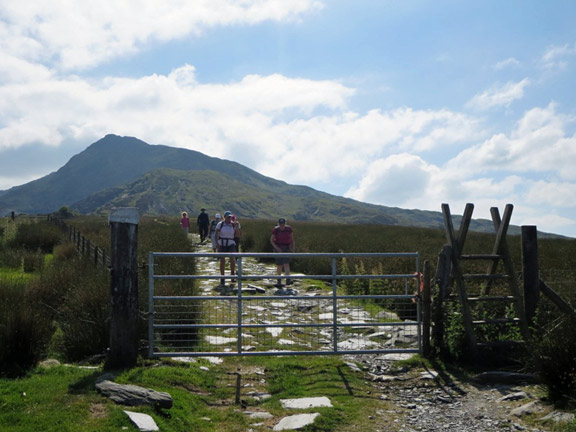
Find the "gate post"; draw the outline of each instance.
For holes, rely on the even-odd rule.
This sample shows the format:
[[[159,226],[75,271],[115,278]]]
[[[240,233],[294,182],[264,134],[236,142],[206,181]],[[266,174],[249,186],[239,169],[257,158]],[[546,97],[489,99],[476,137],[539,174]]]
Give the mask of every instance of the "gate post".
[[[423,334],[422,332],[423,343],[422,348],[424,357],[428,357],[430,354],[430,338],[431,316],[431,295],[430,272],[430,264],[428,260],[424,261],[423,278],[423,290],[422,295],[423,311],[422,318]]]
[[[450,293],[451,259],[451,247],[446,244],[438,255],[437,267],[435,277],[435,283],[438,288],[434,300],[432,311],[433,316],[432,321],[434,324],[432,331],[432,338],[434,347],[436,354],[443,354],[445,350],[444,335],[445,326],[444,325],[444,304]]]
[[[138,212],[136,208],[113,208],[110,213],[109,220],[111,231],[111,291],[110,295],[111,309],[110,350],[107,362],[107,367],[112,368],[130,367],[136,364],[138,352],[138,279],[137,256]]]
[[[538,251],[537,236],[537,226],[521,226],[522,254],[522,265],[524,292],[524,306],[528,325],[531,325],[532,323],[539,299],[539,286],[540,282],[539,277]]]

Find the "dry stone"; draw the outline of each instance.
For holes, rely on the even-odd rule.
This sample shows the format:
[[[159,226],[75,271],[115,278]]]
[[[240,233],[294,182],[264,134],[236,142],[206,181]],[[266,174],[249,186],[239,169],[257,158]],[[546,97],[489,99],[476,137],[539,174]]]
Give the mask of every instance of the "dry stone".
[[[286,399],[280,400],[282,406],[286,409],[304,409],[322,407],[332,407],[330,399],[326,397],[307,397],[309,398]]]
[[[150,405],[158,408],[171,409],[173,402],[171,395],[167,393],[144,388],[139,386],[118,384],[108,380],[104,380],[96,383],[96,387],[99,392],[110,399],[119,404],[130,406]]]
[[[159,428],[152,417],[146,414],[128,411],[124,411],[129,417],[132,422],[140,431],[145,432],[150,432],[159,431]]]
[[[319,413],[311,413],[307,414],[299,414],[291,416],[285,417],[273,428],[274,431],[291,430],[295,430],[300,429],[308,425],[313,423],[316,417],[320,415]]]
[[[537,401],[532,401],[515,409],[510,412],[510,415],[514,416],[519,417],[536,413],[541,412],[543,409],[542,405]]]
[[[551,421],[557,423],[569,423],[573,421],[575,417],[573,413],[554,411],[539,419],[542,421]]]

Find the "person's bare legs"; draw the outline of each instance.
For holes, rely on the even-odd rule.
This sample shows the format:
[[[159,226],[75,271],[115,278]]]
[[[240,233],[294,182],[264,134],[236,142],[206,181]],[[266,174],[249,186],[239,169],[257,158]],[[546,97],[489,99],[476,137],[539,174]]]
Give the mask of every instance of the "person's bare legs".
[[[221,276],[224,276],[225,274],[225,257],[221,257],[223,258],[220,258],[220,272]],[[222,278],[220,280],[221,285],[223,285],[225,284],[225,280],[226,279]]]
[[[291,279],[290,278],[290,264],[288,263],[286,263],[282,266],[284,267],[284,271],[286,278],[286,284],[288,285],[292,283]]]
[[[235,276],[235,269],[236,261],[234,257],[230,257],[230,271],[232,276]]]

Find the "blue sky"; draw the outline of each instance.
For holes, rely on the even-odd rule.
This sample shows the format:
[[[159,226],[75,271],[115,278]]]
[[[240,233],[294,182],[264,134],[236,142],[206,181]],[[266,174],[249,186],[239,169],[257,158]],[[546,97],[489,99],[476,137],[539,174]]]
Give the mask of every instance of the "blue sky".
[[[540,230],[576,237],[576,80],[576,2],[569,0],[520,0],[475,2],[439,0],[160,0],[79,2],[30,0],[21,2],[0,0],[0,191],[52,173],[87,146],[109,133],[137,137],[149,143],[188,148],[243,164],[267,176],[367,202],[410,209],[440,210],[443,202],[449,203],[454,214],[461,213],[467,201],[475,204],[475,217],[489,218],[489,208],[514,203],[513,224],[537,225]]]

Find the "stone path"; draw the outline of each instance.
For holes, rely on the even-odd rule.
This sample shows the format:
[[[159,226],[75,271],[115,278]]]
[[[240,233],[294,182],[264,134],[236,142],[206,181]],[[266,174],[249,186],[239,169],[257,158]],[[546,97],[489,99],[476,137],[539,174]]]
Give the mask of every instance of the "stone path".
[[[393,370],[394,361],[411,355],[384,354],[343,355],[349,367],[372,382],[374,390],[382,401],[382,409],[369,414],[373,432],[447,432],[454,431],[463,432],[522,431],[539,432],[552,430],[552,425],[545,423],[536,427],[529,427],[522,421],[525,415],[530,414],[553,420],[569,421],[574,418],[554,411],[540,402],[536,397],[537,387],[529,384],[494,384],[462,382],[451,376],[445,376],[435,371]],[[248,369],[239,369],[229,377],[229,385],[234,385],[233,378],[241,379],[242,385],[234,403],[253,407],[244,411],[253,421],[250,431],[271,430],[297,430],[314,421],[319,414],[315,413],[295,414],[276,419],[269,413],[257,410],[258,403],[270,397],[266,389],[266,374],[262,368],[252,367]],[[330,406],[330,400],[324,396],[302,400],[286,400],[281,402],[287,410],[309,408],[315,406]],[[265,274],[273,274],[274,266],[268,266],[258,263],[244,263],[245,267],[251,266],[250,273],[257,270]],[[201,264],[205,270],[217,273],[217,262],[206,260]],[[281,337],[282,329],[272,327],[267,331],[274,337]],[[202,288],[205,293],[212,293],[215,284],[204,283]],[[215,363],[222,362],[221,358],[210,358]],[[357,431],[353,426],[342,431]],[[184,361],[194,361],[191,359],[180,359]],[[279,308],[286,308],[285,303]],[[402,343],[410,342],[404,339]]]
[[[331,286],[309,280],[295,279],[293,285],[276,288],[276,266],[272,263],[261,263],[250,257],[243,257],[242,267],[244,275],[271,276],[267,279],[242,280],[242,291],[244,298],[242,306],[243,324],[265,324],[267,328],[247,327],[242,328],[242,351],[270,351],[333,351],[334,330],[331,326],[311,327],[305,325],[330,324],[334,318],[334,304],[332,299],[320,298],[332,295]],[[416,347],[418,342],[417,326],[404,323],[396,314],[386,312],[374,317],[358,305],[339,298],[338,302],[337,319],[339,324],[356,324],[348,327],[338,326],[338,347],[340,351],[355,350],[400,349],[404,347]],[[211,257],[197,257],[197,264],[200,274],[211,275],[215,279],[199,280],[200,293],[208,298],[204,303],[210,312],[211,323],[237,324],[238,305],[234,298],[237,294],[237,284],[219,285],[219,261]],[[237,348],[237,328],[215,328],[211,333],[205,331],[196,350],[215,353]],[[379,326],[374,323],[395,320],[403,324]],[[199,252],[211,252],[210,245],[198,245]],[[215,296],[231,296],[226,300],[209,299]],[[270,300],[270,296],[277,296],[278,300]]]

